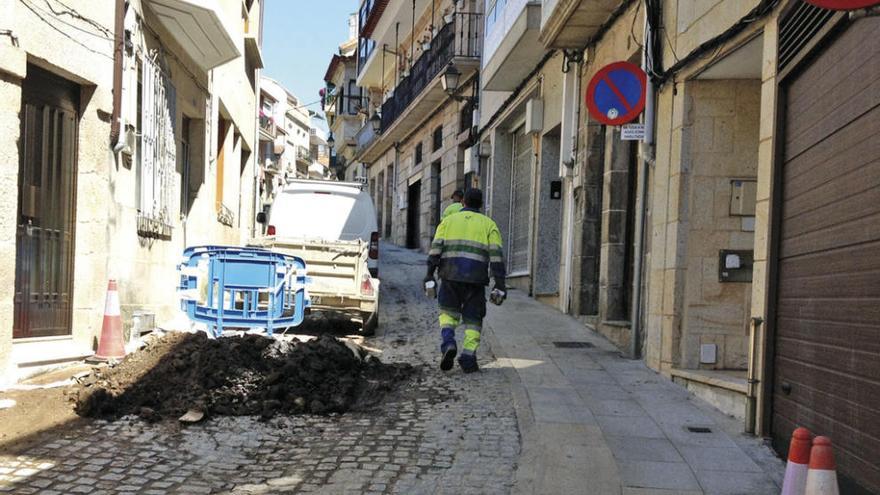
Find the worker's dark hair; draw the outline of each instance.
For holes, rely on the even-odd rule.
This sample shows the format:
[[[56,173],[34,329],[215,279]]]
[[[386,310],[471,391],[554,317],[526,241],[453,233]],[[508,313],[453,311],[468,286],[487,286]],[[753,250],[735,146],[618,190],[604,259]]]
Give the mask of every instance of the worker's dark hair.
[[[456,189],[452,194],[451,199],[457,202],[461,200],[464,196],[464,192],[460,189]]]
[[[464,206],[467,208],[478,209],[482,208],[483,204],[483,195],[481,190],[477,188],[473,188],[467,190],[464,196]]]

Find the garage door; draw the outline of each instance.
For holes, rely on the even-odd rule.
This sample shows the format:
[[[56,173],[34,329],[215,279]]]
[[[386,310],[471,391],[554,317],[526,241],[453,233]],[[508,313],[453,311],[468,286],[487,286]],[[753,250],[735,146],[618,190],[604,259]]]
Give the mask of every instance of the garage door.
[[[861,19],[834,37],[787,82],[781,94],[785,118],[779,239],[772,428],[778,450],[786,451],[792,429],[800,425],[832,438],[841,474],[872,492],[880,492],[880,293],[880,41],[880,17]]]

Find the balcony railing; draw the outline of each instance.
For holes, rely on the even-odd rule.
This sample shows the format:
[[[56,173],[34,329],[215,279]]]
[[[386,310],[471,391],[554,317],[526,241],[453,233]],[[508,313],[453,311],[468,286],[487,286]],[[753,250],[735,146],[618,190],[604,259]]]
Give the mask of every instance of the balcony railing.
[[[376,134],[371,123],[367,120],[358,131],[355,136],[355,140],[357,152],[361,151],[369,145],[376,138]]]
[[[296,148],[296,160],[307,162],[311,162],[310,150],[306,147],[299,144]]]
[[[479,58],[482,50],[482,14],[472,13],[456,13],[452,22],[443,26],[431,42],[430,47],[413,64],[409,75],[403,78],[395,88],[393,95],[382,105],[381,116],[383,132],[389,128],[403,112],[447,65],[454,57]]]
[[[259,123],[260,129],[267,133],[269,135],[274,135],[275,132],[273,119],[269,116],[265,115],[260,115],[259,119]]]

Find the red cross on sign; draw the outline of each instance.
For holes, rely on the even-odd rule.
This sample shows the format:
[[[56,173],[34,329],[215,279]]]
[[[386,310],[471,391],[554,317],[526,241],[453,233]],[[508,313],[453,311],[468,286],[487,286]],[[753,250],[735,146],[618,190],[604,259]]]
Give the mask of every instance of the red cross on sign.
[[[851,10],[871,7],[873,6],[880,5],[880,0],[805,0],[806,2],[819,7],[832,10]]]

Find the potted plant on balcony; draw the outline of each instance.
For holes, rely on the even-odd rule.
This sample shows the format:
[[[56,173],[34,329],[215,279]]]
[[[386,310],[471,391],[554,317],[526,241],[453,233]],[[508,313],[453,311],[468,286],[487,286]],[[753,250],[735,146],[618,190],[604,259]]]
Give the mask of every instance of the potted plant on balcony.
[[[432,37],[431,32],[431,28],[429,27],[427,32],[423,35],[419,42],[423,52],[427,52],[430,50],[431,46]]]

